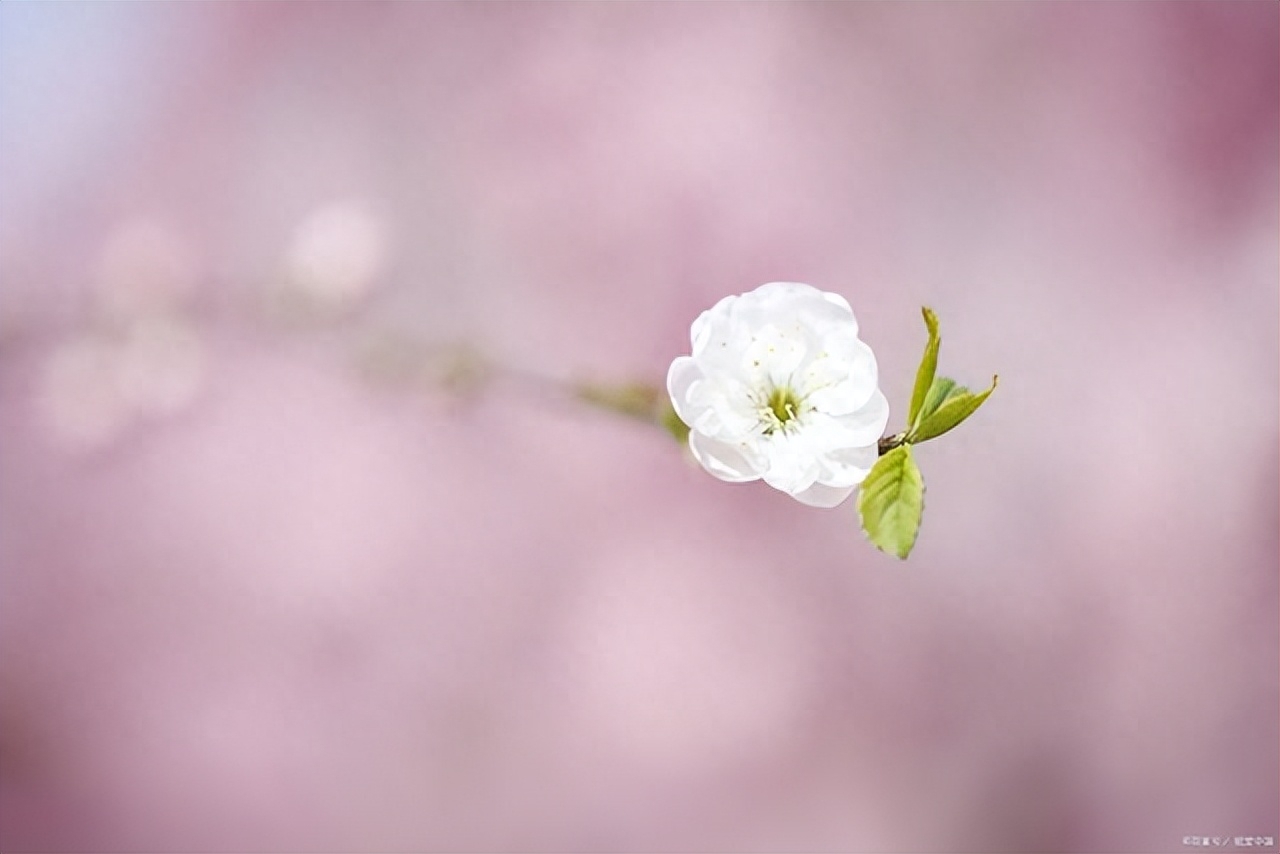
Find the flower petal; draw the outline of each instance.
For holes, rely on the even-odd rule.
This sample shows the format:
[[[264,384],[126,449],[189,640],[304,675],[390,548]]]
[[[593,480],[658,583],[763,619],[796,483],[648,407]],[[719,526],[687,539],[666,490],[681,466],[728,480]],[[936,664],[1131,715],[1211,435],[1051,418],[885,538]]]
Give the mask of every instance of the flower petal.
[[[768,324],[754,332],[743,353],[743,371],[754,387],[782,387],[790,385],[792,377],[803,361],[806,351],[803,335],[790,334],[772,324]]]
[[[823,508],[832,508],[842,503],[851,495],[855,488],[854,486],[840,487],[828,485],[820,482],[816,482],[807,489],[792,496],[806,505]]]
[[[691,428],[707,436],[735,444],[753,433],[759,422],[759,416],[752,402],[749,389],[731,375],[709,371],[700,362],[699,367],[704,372],[705,378],[693,384],[688,391],[688,408],[693,420],[686,422]]]
[[[869,346],[855,338],[852,343],[827,341],[819,355],[802,370],[799,383],[806,396],[806,402],[815,409],[831,415],[845,415],[858,411],[869,403],[877,388],[878,372],[875,357]]]
[[[863,447],[845,448],[829,452],[820,458],[820,463],[823,470],[818,481],[833,487],[853,487],[861,483],[869,473],[879,456],[878,443]]]
[[[814,286],[802,283],[777,281],[767,283],[744,295],[757,304],[783,302],[792,302],[799,298],[821,298],[823,292]]]
[[[798,310],[807,326],[819,334],[824,336],[834,332],[856,338],[858,333],[858,326],[854,313],[846,300],[838,294],[819,292],[821,299],[806,299],[798,305]]]
[[[706,354],[711,347],[713,339],[720,345],[717,349],[726,346],[726,339],[732,334],[731,317],[733,304],[740,299],[737,295],[729,295],[721,299],[710,309],[701,313],[691,326],[691,353],[695,358]]]
[[[806,421],[805,432],[813,435],[814,440],[826,451],[875,445],[883,434],[889,418],[889,408],[888,401],[880,390],[876,389],[863,407],[851,413],[840,415],[830,415],[817,410],[804,416]]]
[[[851,306],[845,298],[840,294],[829,292],[822,292],[822,296],[825,300],[847,312],[851,318],[853,314]]]
[[[693,431],[689,436],[690,448],[694,456],[706,471],[719,479],[729,482],[743,482],[757,480],[761,475],[740,448]]]
[[[805,284],[789,282],[773,282],[764,285],[742,296],[732,309],[735,320],[751,329],[758,329],[769,323],[796,328],[805,326],[804,315],[832,307],[823,298],[820,290]]]
[[[707,407],[696,405],[691,398],[691,390],[694,384],[702,380],[704,375],[696,360],[687,356],[680,356],[673,361],[667,374],[667,389],[673,406],[677,414],[686,425],[692,425],[700,413]]]
[[[766,322],[772,322],[780,326],[791,326],[806,329],[824,335],[833,331],[846,332],[856,339],[858,327],[855,317],[845,298],[835,294],[830,294],[808,285],[790,282],[774,282],[762,286],[742,297],[734,310],[735,316],[752,326],[758,326]]]
[[[806,436],[780,433],[774,435],[765,447],[767,455],[768,465],[761,476],[770,486],[793,495],[808,489],[817,479],[821,473],[817,455]]]

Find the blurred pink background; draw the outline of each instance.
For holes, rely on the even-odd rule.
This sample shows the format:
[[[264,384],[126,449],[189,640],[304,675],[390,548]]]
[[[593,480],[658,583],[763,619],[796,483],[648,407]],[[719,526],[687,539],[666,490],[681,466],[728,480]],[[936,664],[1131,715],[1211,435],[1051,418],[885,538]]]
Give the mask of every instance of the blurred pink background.
[[[1280,7],[1272,3],[1075,5],[598,4],[0,5],[0,849],[15,850],[445,850],[1182,851],[1184,836],[1278,836],[1278,368]],[[760,485],[724,485],[701,472],[659,431],[505,383],[462,401],[428,385],[372,381],[360,356],[394,341],[456,342],[557,377],[661,380],[697,313],[721,297],[782,278],[845,294],[878,358],[898,430],[924,337],[920,304],[941,315],[943,372],[978,386],[998,371],[1001,388],[970,423],[918,452],[929,490],[922,537],[905,565],[876,552],[859,533],[854,503],[820,512]]]

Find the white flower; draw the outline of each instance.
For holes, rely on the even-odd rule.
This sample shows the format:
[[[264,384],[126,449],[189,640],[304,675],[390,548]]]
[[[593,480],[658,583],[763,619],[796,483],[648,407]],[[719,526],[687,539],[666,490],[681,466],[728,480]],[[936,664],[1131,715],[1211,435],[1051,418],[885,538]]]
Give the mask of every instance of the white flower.
[[[846,499],[872,468],[889,415],[887,400],[878,388],[876,360],[869,346],[860,340],[854,314],[844,297],[803,284],[774,282],[740,296],[727,296],[692,324],[692,355],[675,358],[666,381],[675,411],[690,429],[689,442],[694,456],[709,473],[723,481],[742,482],[760,479],[806,504],[832,508]]]
[[[388,261],[388,235],[385,220],[357,201],[331,203],[314,211],[298,226],[290,243],[285,261],[286,288],[322,309],[334,310],[348,307],[372,290]]]
[[[39,404],[55,438],[71,450],[91,451],[109,444],[120,436],[136,417],[174,414],[195,399],[205,375],[205,347],[194,329],[176,317],[155,316],[141,318],[123,330],[91,332],[61,344],[48,358]]]

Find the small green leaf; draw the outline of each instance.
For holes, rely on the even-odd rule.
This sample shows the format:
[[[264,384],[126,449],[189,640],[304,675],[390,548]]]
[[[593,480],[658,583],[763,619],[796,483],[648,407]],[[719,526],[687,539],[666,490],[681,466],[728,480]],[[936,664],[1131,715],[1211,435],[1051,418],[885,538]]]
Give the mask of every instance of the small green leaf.
[[[935,438],[949,431],[971,416],[994,391],[998,383],[998,376],[993,378],[991,386],[982,392],[976,395],[966,390],[959,394],[952,395],[910,432],[909,441],[920,442]]]
[[[950,398],[970,392],[966,387],[957,385],[955,381],[945,377],[935,377],[935,378],[914,423],[917,425],[925,420]]]
[[[928,340],[918,370],[908,415],[908,426],[915,426],[919,414],[933,383],[936,370],[940,343],[938,320],[933,311],[927,307],[922,307],[922,314],[928,330]]]
[[[901,445],[880,457],[860,487],[857,505],[862,521],[862,527],[873,544],[881,550],[905,560],[912,549],[916,540],[923,512],[924,482],[921,474],[913,459],[909,445]]]

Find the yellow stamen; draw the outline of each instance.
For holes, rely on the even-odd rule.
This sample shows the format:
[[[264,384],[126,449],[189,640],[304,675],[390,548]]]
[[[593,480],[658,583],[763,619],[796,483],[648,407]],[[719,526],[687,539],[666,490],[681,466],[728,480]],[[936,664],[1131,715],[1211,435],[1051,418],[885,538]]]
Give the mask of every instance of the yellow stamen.
[[[773,422],[765,432],[770,433],[798,417],[800,402],[795,393],[791,388],[784,386],[774,388],[770,393],[766,402]]]

